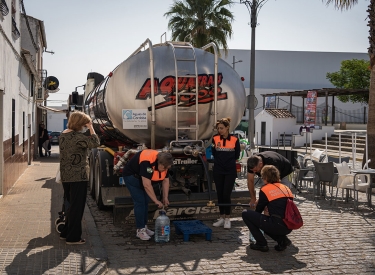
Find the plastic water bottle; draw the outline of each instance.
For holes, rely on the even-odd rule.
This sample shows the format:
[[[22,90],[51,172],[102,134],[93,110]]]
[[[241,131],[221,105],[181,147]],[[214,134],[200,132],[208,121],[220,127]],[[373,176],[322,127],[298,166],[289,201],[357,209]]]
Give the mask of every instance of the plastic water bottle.
[[[166,214],[165,210],[161,210],[159,211],[159,215],[157,218],[155,222],[155,242],[169,242],[170,238],[170,220],[168,216]]]
[[[251,232],[249,230],[249,239],[250,243],[256,243],[256,241]],[[260,229],[260,230],[264,236],[264,231]]]

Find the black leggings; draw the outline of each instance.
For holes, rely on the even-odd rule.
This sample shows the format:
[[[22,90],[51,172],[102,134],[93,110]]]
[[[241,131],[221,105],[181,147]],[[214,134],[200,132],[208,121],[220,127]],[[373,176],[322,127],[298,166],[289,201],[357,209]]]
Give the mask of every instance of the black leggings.
[[[237,176],[236,174],[220,174],[214,173],[213,177],[215,183],[218,201],[219,205],[221,203],[230,204],[231,202],[231,195],[235,182],[235,180]],[[221,215],[230,215],[231,211],[231,206],[219,206],[220,214]]]
[[[279,243],[285,240],[286,235],[288,235],[292,230],[288,229],[282,220],[282,219],[275,217],[266,216],[260,213],[250,210],[242,212],[242,216],[243,220],[249,229],[256,241],[256,244],[263,246],[267,245],[267,242],[260,230],[261,229],[269,236],[274,240]]]
[[[67,242],[77,242],[81,240],[82,230],[82,219],[86,202],[87,187],[88,181],[82,182],[63,182],[64,194],[65,198],[69,203],[70,205],[66,212],[65,226],[60,234],[60,237],[65,237]]]

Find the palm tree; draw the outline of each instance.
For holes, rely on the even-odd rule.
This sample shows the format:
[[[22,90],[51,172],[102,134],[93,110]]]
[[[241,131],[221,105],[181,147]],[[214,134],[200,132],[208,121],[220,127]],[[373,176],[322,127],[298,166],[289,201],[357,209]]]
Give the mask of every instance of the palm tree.
[[[368,51],[370,59],[370,68],[371,72],[370,83],[369,95],[368,108],[367,136],[368,138],[367,142],[368,150],[368,159],[372,160],[369,165],[371,168],[375,168],[375,65],[375,4],[375,0],[371,0],[367,10],[369,20],[368,24],[369,28],[369,46]],[[334,3],[335,7],[342,10],[349,9],[353,6],[358,3],[358,0],[324,0],[328,4]]]
[[[211,42],[215,43],[218,49],[223,48],[226,56],[228,47],[227,42],[227,37],[231,38],[233,33],[231,24],[234,18],[233,14],[226,8],[229,7],[233,4],[232,0],[175,0],[169,11],[164,14],[167,18],[169,17],[168,27],[172,32],[172,40],[179,41],[185,41],[188,36],[194,47],[201,47],[206,45]]]

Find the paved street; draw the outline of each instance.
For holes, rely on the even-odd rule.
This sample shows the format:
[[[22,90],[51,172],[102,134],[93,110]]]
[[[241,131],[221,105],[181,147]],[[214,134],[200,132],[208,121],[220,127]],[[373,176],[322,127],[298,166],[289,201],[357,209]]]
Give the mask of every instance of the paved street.
[[[291,233],[292,246],[283,252],[273,250],[274,242],[269,240],[270,251],[266,253],[249,250],[248,231],[240,218],[233,218],[231,230],[212,227],[212,220],[203,222],[213,229],[212,240],[207,242],[204,235],[192,235],[189,242],[183,242],[182,235],[176,235],[172,225],[171,241],[166,244],[156,244],[153,240],[141,241],[135,237],[135,228],[131,225],[117,227],[112,224],[112,210],[99,211],[89,194],[83,224],[84,234],[87,244],[79,246],[70,246],[58,238],[54,223],[62,203],[62,187],[54,182],[58,162],[57,146],[53,146],[52,156],[33,162],[17,182],[9,194],[0,200],[0,274],[137,274],[171,274],[175,275],[206,274],[375,274],[375,215],[373,210],[367,207],[364,194],[360,194],[360,205],[358,211],[353,211],[353,203],[338,202],[333,208],[323,198],[313,203],[311,191],[304,190],[296,199],[304,219],[304,227]],[[245,188],[245,179],[238,179],[239,188]]]
[[[248,230],[240,218],[233,219],[231,230],[212,227],[212,220],[204,223],[213,229],[212,241],[206,241],[204,235],[192,235],[190,242],[183,242],[182,235],[176,235],[172,227],[171,242],[166,244],[157,244],[152,241],[140,241],[135,236],[135,230],[134,226],[115,227],[112,223],[113,216],[111,210],[103,211],[98,211],[93,200],[89,198],[88,203],[109,258],[107,274],[173,274],[177,275],[198,274],[345,274],[375,274],[375,218],[374,211],[366,207],[364,195],[360,196],[361,203],[358,211],[353,212],[353,203],[338,202],[333,208],[323,199],[313,202],[311,191],[304,190],[296,199],[303,216],[305,224],[303,228],[292,232],[290,236],[293,245],[283,252],[278,252],[273,249],[275,242],[269,241],[270,250],[267,254],[249,249]],[[237,181],[242,189],[245,184],[245,180],[241,179]]]
[[[0,274],[77,274],[90,273],[95,274],[105,266],[99,258],[105,258],[100,240],[95,232],[96,228],[89,209],[86,208],[83,225],[83,236],[88,242],[84,245],[76,246],[66,245],[64,241],[59,239],[59,235],[55,229],[55,221],[58,217],[58,212],[62,210],[63,194],[62,185],[55,183],[55,177],[58,165],[58,147],[53,145],[51,157],[45,157],[32,163],[16,183],[8,195],[0,199]]]

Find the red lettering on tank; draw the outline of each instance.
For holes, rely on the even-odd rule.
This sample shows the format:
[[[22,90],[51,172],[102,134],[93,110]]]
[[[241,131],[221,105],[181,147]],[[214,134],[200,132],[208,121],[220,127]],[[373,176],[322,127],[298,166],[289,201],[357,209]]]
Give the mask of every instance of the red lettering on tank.
[[[199,86],[203,86],[206,85],[208,77],[207,75],[200,75],[198,78],[199,82]]]
[[[136,99],[139,99],[144,100],[148,98],[151,98],[151,82],[149,78],[148,77],[144,83],[141,88],[136,97]],[[154,86],[154,90],[156,90],[155,97],[158,93],[159,80],[155,78]]]
[[[157,91],[154,96],[163,95],[164,101],[155,105],[155,108],[158,109],[177,104],[176,103],[176,95],[175,76],[167,76],[160,81],[155,78],[155,90]],[[185,95],[184,93],[195,93],[196,85],[196,78],[184,77],[178,79],[178,90],[180,107],[189,107],[196,104],[196,100],[195,95]],[[205,104],[214,101],[214,75],[202,74],[198,76],[198,104]],[[151,84],[150,79],[147,79],[138,93],[135,99],[141,100],[145,100],[151,97]],[[228,94],[222,91],[221,85],[223,78],[222,73],[219,72],[217,82],[218,86],[217,91],[217,100],[224,100],[228,98]]]
[[[166,76],[168,77],[163,78],[160,82],[159,88],[160,94],[165,95],[170,95],[173,93],[173,89],[175,89],[175,78],[171,76]]]

